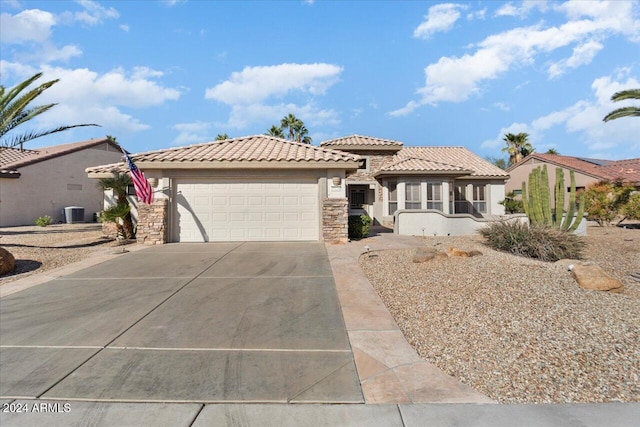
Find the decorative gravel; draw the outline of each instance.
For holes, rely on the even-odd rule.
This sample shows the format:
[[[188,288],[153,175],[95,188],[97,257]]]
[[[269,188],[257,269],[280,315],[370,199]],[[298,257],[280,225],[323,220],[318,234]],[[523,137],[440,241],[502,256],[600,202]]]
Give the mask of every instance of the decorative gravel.
[[[588,245],[583,258],[593,261],[624,283],[625,291],[619,294],[585,290],[579,287],[565,267],[571,262],[546,263],[495,251],[483,245],[483,237],[424,237],[424,245],[444,252],[451,246],[464,250],[480,250],[484,255],[470,258],[451,257],[422,263],[411,262],[416,249],[380,251],[374,256],[363,255],[360,259],[361,266],[408,340],[420,355],[454,377],[496,400],[505,403],[542,403],[640,401],[640,284],[628,275],[640,271],[640,229],[631,229],[590,227],[586,238]]]
[[[103,252],[114,246],[118,245],[118,242],[103,237],[101,224],[56,224],[45,227],[34,226],[12,227],[0,228],[0,245],[13,254],[16,260],[16,269],[8,275],[0,276],[0,285],[15,280],[89,258],[97,252]]]

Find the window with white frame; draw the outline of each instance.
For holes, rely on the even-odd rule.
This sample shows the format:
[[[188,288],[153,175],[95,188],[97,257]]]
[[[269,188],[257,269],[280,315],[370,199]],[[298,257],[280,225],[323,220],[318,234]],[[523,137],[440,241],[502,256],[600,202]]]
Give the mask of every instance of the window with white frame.
[[[405,209],[421,209],[421,205],[420,188],[421,186],[419,182],[413,183],[409,182],[405,184]]]
[[[473,184],[473,207],[476,212],[483,213],[487,213],[486,192],[486,185]]]
[[[437,183],[427,182],[427,209],[436,209],[442,211],[443,209],[442,184],[443,183]]]
[[[393,215],[395,211],[396,211],[398,207],[397,196],[397,181],[388,181],[387,185],[388,193],[388,214]]]

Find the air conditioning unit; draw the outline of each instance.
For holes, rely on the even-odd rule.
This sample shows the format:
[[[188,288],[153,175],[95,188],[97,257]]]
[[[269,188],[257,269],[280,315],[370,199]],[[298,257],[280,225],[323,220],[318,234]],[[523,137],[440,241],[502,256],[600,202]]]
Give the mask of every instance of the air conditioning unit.
[[[65,221],[67,224],[78,223],[84,222],[84,207],[72,206],[68,207],[64,207]]]

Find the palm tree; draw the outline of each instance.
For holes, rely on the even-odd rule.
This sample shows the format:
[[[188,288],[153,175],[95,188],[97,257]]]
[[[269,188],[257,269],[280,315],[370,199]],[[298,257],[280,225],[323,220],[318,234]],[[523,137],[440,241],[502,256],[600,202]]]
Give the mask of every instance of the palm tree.
[[[623,117],[633,116],[640,117],[640,107],[636,106],[630,106],[617,109],[611,112],[604,117],[603,121],[606,122]],[[638,89],[630,89],[621,91],[614,94],[611,99],[612,101],[616,102],[628,99],[640,99],[640,88]]]
[[[269,128],[265,135],[268,135],[279,138],[285,138],[285,136],[281,127],[274,125],[272,125],[270,129]]]
[[[227,139],[228,139],[228,135],[225,133],[221,134],[218,134],[215,139],[217,141],[223,141]]]
[[[129,203],[127,197],[127,190],[129,186],[133,184],[129,174],[121,174],[116,172],[112,177],[99,179],[97,186],[103,190],[112,189],[116,198],[116,206],[106,210],[102,217],[105,221],[115,222],[119,232],[127,239],[133,239],[135,235],[131,216]],[[119,223],[118,218],[122,218],[122,224]]]
[[[554,148],[550,148],[544,153],[547,154],[559,155],[559,152]]]
[[[96,124],[85,124],[62,126],[48,130],[32,131],[21,133],[11,136],[6,135],[19,126],[26,123],[35,117],[47,111],[56,105],[55,103],[32,107],[28,105],[47,89],[59,81],[59,79],[53,80],[42,84],[26,93],[23,93],[30,85],[41,77],[43,73],[38,73],[30,78],[20,83],[7,91],[5,87],[0,84],[0,146],[11,147],[19,146],[22,148],[24,142],[55,133],[64,131],[75,127],[92,126],[100,126]]]
[[[295,129],[296,135],[295,140],[300,143],[309,144],[311,144],[312,140],[312,138],[308,136],[308,129],[300,122],[301,126]]]
[[[507,133],[503,139],[506,143],[506,147],[502,148],[502,152],[508,153],[509,157],[509,166],[510,166],[519,162],[527,155],[531,154],[535,150],[528,141],[529,134],[522,132],[517,134]]]
[[[296,134],[296,128],[304,126],[301,120],[299,120],[294,114],[290,113],[282,119],[280,127],[284,130],[288,130],[288,140],[295,140]]]

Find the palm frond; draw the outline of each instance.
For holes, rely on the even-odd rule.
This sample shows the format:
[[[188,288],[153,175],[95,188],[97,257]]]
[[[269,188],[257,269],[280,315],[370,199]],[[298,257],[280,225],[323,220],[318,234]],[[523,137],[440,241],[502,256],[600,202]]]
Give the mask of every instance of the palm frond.
[[[640,99],[640,89],[627,89],[629,90],[625,90],[615,93],[611,98],[611,100],[615,102],[628,99]]]
[[[611,112],[604,117],[603,121],[606,122],[616,119],[624,117],[640,117],[640,107],[635,107],[631,106],[629,107],[625,107],[617,109]]]
[[[65,131],[73,128],[90,126],[94,126],[101,127],[97,124],[81,124],[79,125],[63,126],[49,130],[31,131],[11,137],[0,138],[0,146],[7,147],[14,147],[22,144],[25,142],[44,136],[59,132]]]

